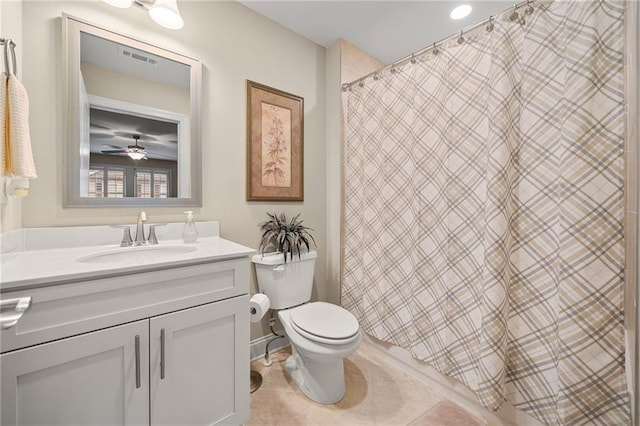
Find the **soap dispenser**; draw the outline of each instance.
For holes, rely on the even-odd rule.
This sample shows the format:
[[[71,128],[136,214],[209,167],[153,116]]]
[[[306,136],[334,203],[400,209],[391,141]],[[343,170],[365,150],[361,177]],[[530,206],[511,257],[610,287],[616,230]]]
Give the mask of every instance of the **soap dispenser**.
[[[198,236],[198,232],[194,220],[193,215],[193,211],[188,211],[184,213],[188,214],[187,215],[182,234],[182,238],[185,243],[193,243],[197,242]]]

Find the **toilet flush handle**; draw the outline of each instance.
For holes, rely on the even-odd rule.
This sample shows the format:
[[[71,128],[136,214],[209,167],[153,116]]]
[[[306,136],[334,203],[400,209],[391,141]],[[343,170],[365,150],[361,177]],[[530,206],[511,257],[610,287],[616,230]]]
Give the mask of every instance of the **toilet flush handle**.
[[[275,272],[279,272],[284,271],[285,267],[284,264],[281,264],[274,267],[273,266],[273,271]]]

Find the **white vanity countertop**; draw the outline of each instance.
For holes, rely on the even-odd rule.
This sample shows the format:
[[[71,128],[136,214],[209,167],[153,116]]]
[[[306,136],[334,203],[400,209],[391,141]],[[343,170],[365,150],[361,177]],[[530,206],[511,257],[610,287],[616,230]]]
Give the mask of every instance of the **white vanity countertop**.
[[[195,244],[186,244],[180,239],[160,240],[158,245],[139,247],[120,247],[119,244],[36,249],[20,251],[5,257],[0,270],[0,288],[2,292],[18,290],[25,288],[50,285],[129,274],[186,266],[208,262],[238,258],[246,258],[255,253],[255,250],[216,236],[200,237]],[[164,246],[168,248],[181,246],[192,246],[195,250],[183,253],[177,253],[165,258],[141,260],[137,257],[131,261],[88,263],[78,262],[77,259],[85,258],[94,254],[131,251],[133,256],[136,250],[161,248]]]

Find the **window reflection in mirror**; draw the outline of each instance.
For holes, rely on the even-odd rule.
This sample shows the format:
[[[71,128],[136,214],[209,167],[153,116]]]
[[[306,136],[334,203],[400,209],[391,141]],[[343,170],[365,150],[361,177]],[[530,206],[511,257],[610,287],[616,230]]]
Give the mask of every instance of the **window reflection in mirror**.
[[[65,187],[65,206],[138,206],[163,205],[188,206],[201,205],[199,104],[200,98],[200,61],[64,16],[67,60],[67,84],[66,97],[68,116],[67,160],[69,166]]]

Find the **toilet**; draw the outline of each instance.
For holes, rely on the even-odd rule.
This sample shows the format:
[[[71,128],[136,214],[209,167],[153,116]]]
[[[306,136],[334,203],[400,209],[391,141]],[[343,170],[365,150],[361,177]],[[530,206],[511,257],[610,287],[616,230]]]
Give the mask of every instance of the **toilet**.
[[[260,254],[252,256],[252,261],[255,265],[259,290],[269,298],[272,309],[278,310],[278,317],[291,344],[292,354],[285,362],[285,372],[304,394],[315,402],[326,404],[336,403],[345,396],[345,385],[343,360],[357,349],[362,340],[362,334],[357,320],[350,312],[339,306],[324,302],[309,302],[311,297],[315,263],[317,256],[315,250],[287,260],[285,265],[283,253]]]

